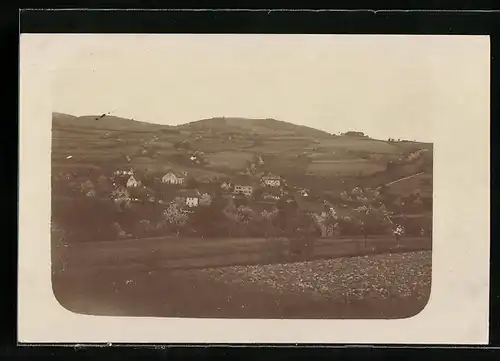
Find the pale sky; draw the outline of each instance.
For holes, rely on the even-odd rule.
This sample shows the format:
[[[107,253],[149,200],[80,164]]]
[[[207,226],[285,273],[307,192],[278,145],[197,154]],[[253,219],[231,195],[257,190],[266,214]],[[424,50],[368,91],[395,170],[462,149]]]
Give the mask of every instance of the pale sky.
[[[384,139],[389,137],[433,141],[433,125],[445,116],[473,124],[489,113],[489,37],[459,36],[296,35],[177,35],[54,35],[57,46],[52,48],[58,61],[53,65],[53,111],[76,115],[100,114],[105,113],[149,122],[174,125],[206,118],[223,116],[230,117],[272,118],[325,130],[329,132],[362,131],[373,137]]]

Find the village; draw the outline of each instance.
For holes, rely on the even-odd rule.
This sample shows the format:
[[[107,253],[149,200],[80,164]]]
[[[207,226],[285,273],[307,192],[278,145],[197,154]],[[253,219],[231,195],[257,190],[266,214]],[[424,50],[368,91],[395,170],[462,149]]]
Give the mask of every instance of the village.
[[[231,177],[196,177],[184,171],[170,170],[164,173],[130,169],[121,169],[105,174],[89,172],[82,176],[72,172],[63,172],[55,176],[53,182],[54,194],[77,198],[85,198],[88,204],[95,203],[94,216],[112,204],[116,219],[112,222],[112,231],[95,234],[90,229],[102,230],[110,227],[88,227],[84,234],[89,237],[112,238],[127,238],[162,235],[208,237],[269,236],[279,208],[293,201],[297,204],[300,210],[311,216],[315,223],[320,237],[333,238],[366,234],[399,236],[405,233],[412,235],[430,234],[430,225],[419,218],[417,224],[406,228],[398,221],[402,216],[407,225],[413,214],[419,214],[429,208],[429,199],[421,197],[418,189],[404,197],[389,194],[384,184],[373,189],[356,187],[349,190],[325,193],[291,184],[282,176],[268,172],[256,172],[253,166],[251,171],[240,172]],[[206,226],[198,227],[194,223],[198,214],[205,214],[215,218],[221,217],[217,229],[208,230]],[[69,216],[71,209],[78,210],[78,203],[68,206],[65,217]],[[264,163],[259,156],[256,162]],[[124,218],[123,214],[133,215]],[[206,208],[210,213],[204,213]]]

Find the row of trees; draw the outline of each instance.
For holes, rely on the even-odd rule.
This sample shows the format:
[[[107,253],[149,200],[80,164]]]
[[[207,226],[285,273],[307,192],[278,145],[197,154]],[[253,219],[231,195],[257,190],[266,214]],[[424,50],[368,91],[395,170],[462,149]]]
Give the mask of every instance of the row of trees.
[[[54,197],[52,204],[52,222],[65,232],[67,239],[76,242],[85,242],[107,240],[118,240],[122,238],[163,236],[182,237],[272,237],[282,235],[293,236],[305,229],[312,235],[318,236],[322,233],[332,236],[346,236],[390,234],[395,225],[390,223],[383,208],[376,208],[363,206],[355,209],[347,215],[338,216],[333,208],[323,217],[318,215],[312,216],[308,214],[277,208],[260,212],[248,205],[236,205],[231,198],[216,197],[211,201],[192,209],[187,209],[175,202],[165,205],[154,203],[132,203],[125,197],[117,196],[115,200],[92,197]],[[418,235],[424,225],[421,220],[410,218],[405,225],[408,234]]]

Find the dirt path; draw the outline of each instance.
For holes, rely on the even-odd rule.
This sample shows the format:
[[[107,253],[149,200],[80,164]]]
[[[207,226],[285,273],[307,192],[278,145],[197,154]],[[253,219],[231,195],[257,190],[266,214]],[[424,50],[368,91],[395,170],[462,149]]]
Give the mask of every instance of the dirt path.
[[[424,174],[426,172],[419,172],[419,173],[404,177],[390,182],[384,185],[389,186],[402,181],[413,178],[420,175]]]

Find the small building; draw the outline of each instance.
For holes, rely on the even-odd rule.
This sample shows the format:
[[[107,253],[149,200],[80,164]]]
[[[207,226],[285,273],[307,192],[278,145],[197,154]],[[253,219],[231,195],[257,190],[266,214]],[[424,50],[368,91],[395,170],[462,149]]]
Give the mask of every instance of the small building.
[[[162,183],[173,184],[181,185],[184,184],[187,175],[186,173],[178,172],[169,172],[162,177]]]
[[[252,178],[253,177],[247,176],[241,176],[234,180],[234,191],[235,195],[240,193],[245,195],[248,197],[252,196],[255,187],[255,183]]]
[[[241,193],[246,195],[247,196],[251,196],[253,193],[253,185],[243,184],[236,184],[234,190],[235,193]]]
[[[277,187],[281,186],[282,181],[281,177],[276,175],[270,174],[267,175],[262,177],[262,181],[266,186]]]
[[[179,203],[185,205],[189,207],[196,207],[199,205],[200,201],[201,195],[198,190],[194,189],[182,189],[177,193],[176,200]]]
[[[126,185],[128,187],[137,187],[141,185],[141,182],[136,180],[134,176],[132,174],[128,179]]]

